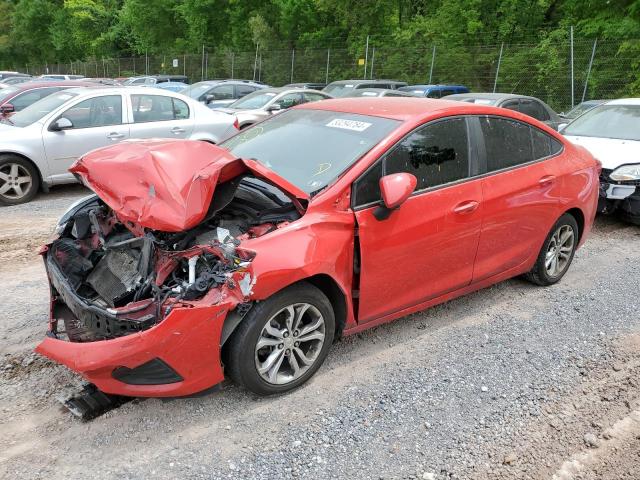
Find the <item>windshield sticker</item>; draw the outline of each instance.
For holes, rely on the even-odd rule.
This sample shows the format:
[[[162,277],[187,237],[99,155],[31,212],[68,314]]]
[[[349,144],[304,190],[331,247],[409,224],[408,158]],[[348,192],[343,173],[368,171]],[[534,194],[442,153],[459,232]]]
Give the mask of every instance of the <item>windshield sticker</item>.
[[[490,105],[491,105],[493,101],[492,100],[484,99],[475,99],[473,103],[477,104]]]
[[[371,126],[372,124],[370,123],[359,121],[344,119],[334,119],[325,125],[328,127],[337,128],[362,132]]]

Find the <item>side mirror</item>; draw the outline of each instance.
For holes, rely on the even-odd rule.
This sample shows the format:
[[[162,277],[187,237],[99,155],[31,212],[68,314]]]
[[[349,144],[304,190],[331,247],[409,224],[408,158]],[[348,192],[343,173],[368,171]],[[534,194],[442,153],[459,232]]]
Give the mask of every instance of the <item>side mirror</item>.
[[[15,112],[15,108],[11,103],[7,103],[1,106],[0,107],[0,112],[2,115],[6,115]]]
[[[414,175],[407,173],[396,173],[382,177],[379,182],[381,194],[384,205],[377,208],[374,212],[375,219],[382,220],[388,218],[392,211],[400,206],[408,199],[415,189],[418,181]]]
[[[62,131],[64,130],[73,128],[73,126],[72,122],[68,119],[64,117],[61,117],[55,121],[51,124],[49,129],[52,131]]]
[[[559,133],[563,133],[561,132],[567,127],[568,123],[562,123],[558,125],[558,129],[557,129]]]
[[[211,94],[207,94],[204,99],[205,104],[208,104],[215,100],[215,95]]]
[[[276,103],[271,105],[267,108],[267,111],[272,113],[275,112],[282,110],[282,106],[279,104]]]

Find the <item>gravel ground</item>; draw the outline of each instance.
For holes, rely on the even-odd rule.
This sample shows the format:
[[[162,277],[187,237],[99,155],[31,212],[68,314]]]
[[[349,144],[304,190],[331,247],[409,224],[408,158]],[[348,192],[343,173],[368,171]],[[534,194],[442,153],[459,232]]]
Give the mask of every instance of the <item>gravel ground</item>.
[[[640,288],[640,229],[609,219],[599,219],[591,238],[576,256],[570,271],[559,285],[540,289],[517,278],[336,343],[325,365],[309,383],[294,392],[275,398],[258,398],[228,382],[196,398],[133,401],[89,423],[78,422],[56,405],[56,397],[79,382],[70,372],[30,353],[46,327],[47,291],[43,269],[33,254],[34,246],[49,235],[57,218],[71,201],[87,192],[79,187],[59,189],[30,205],[0,209],[0,260],[1,284],[0,405],[0,474],[1,478],[93,479],[289,478],[480,479],[640,479],[640,324],[638,292]]]

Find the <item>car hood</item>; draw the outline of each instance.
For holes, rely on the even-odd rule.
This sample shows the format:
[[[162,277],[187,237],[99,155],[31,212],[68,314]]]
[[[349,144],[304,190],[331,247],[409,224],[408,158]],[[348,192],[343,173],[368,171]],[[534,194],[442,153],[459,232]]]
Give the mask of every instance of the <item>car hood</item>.
[[[640,163],[640,141],[607,138],[576,136],[566,135],[565,137],[574,144],[579,145],[585,148],[597,159],[602,163],[603,168],[612,170],[624,164],[635,163]]]
[[[76,162],[69,170],[81,178],[84,184],[90,188],[111,208],[125,225],[169,232],[177,232],[191,229],[203,220],[214,197],[216,186],[245,173],[251,173],[268,181],[279,188],[293,200],[297,208],[302,211],[302,201],[308,201],[308,194],[254,160],[239,159],[223,148],[199,141],[155,139],[149,140],[124,142],[90,152]]]
[[[30,139],[35,137],[40,139],[41,133],[40,128],[34,127],[36,126],[40,127],[41,123],[36,123],[23,127],[17,127],[4,123],[0,123],[0,143],[5,143],[8,141],[14,144],[16,140]]]

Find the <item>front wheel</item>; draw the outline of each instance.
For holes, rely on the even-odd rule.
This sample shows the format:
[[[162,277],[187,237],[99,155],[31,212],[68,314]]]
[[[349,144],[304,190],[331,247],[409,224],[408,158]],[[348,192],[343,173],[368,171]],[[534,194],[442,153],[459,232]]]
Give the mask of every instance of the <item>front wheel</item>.
[[[4,155],[0,157],[0,205],[15,205],[31,201],[37,193],[38,189],[38,175],[36,170],[30,162],[18,156],[12,155]]]
[[[294,389],[308,380],[324,362],[333,341],[335,329],[335,318],[331,304],[321,290],[309,284],[302,283],[286,289],[265,300],[254,305],[233,334],[225,348],[226,371],[233,380],[255,393],[262,395],[281,393]]]
[[[564,275],[568,269],[573,259],[578,242],[579,229],[576,220],[571,214],[565,213],[556,223],[551,230],[545,241],[532,270],[525,275],[525,278],[534,283],[543,286],[547,286],[557,283]]]

